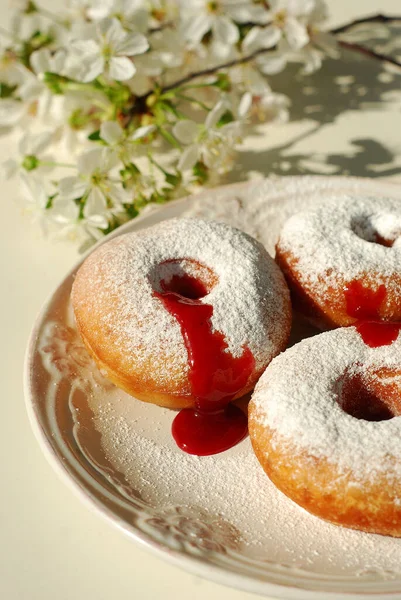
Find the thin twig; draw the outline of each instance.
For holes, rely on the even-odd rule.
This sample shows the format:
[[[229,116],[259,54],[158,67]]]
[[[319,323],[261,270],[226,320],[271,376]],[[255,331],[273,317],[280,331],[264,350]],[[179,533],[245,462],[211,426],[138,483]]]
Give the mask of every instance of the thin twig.
[[[352,28],[359,25],[363,24],[374,23],[382,23],[401,22],[401,16],[378,14],[371,16],[363,17],[355,20],[347,24],[331,29],[330,33],[334,35],[344,33],[348,31]]]
[[[400,68],[401,68],[401,62],[394,58],[390,56],[379,53],[365,46],[350,42],[347,42],[342,40],[338,40],[338,44],[342,47],[346,49],[351,51],[355,51],[366,56],[370,58],[374,58]]]
[[[219,71],[223,70],[242,64],[246,63],[252,60],[256,57],[262,54],[273,51],[276,48],[272,48],[268,49],[260,49],[254,52],[247,56],[238,59],[234,59],[226,63],[213,67],[206,69],[201,70],[194,73],[190,73],[181,79],[174,82],[162,88],[162,93],[163,93],[181,86],[196,78],[202,77],[215,74]]]

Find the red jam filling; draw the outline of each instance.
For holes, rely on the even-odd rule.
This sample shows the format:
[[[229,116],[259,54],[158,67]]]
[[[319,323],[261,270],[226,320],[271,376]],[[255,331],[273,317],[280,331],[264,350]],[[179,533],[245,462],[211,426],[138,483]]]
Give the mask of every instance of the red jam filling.
[[[385,286],[381,284],[375,292],[369,288],[364,286],[360,281],[354,280],[344,288],[347,314],[357,319],[355,326],[365,344],[373,348],[392,344],[397,339],[401,324],[389,322],[380,321],[380,308],[382,304],[386,299],[387,293]]]
[[[206,296],[208,291],[201,281],[185,274],[175,276],[167,283],[161,282],[162,292],[154,292],[163,303],[168,312],[176,318],[179,323],[187,350],[190,370],[189,374],[192,392],[196,399],[195,408],[181,410],[174,420],[172,427],[172,434],[178,446],[187,453],[201,456],[215,454],[228,449],[243,439],[247,433],[247,417],[238,407],[229,403],[246,383],[254,368],[255,360],[249,348],[244,348],[241,357],[233,357],[227,350],[227,344],[222,333],[212,330],[211,321],[213,306],[203,302],[199,298]]]

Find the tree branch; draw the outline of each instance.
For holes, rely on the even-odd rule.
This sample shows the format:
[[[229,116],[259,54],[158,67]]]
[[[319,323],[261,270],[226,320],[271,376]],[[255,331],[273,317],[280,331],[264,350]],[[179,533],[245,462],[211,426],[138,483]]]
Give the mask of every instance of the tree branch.
[[[356,26],[363,24],[374,23],[392,23],[401,22],[401,17],[393,15],[394,16],[379,14],[371,16],[363,17],[355,20],[347,24],[331,29],[330,33],[334,35],[344,33],[348,31]]]
[[[173,89],[178,88],[198,78],[207,76],[232,67],[250,62],[258,56],[274,51],[276,47],[267,49],[260,49],[246,56],[223,63],[219,65],[188,74],[176,81],[161,88],[161,93],[167,92]],[[351,22],[327,31],[327,32],[334,36],[340,35],[361,24],[376,23],[394,23],[401,22],[401,16],[378,14],[357,19]],[[354,51],[364,55],[397,67],[401,68],[401,62],[394,58],[377,52],[365,46],[339,39],[338,42],[339,46],[350,51]],[[149,92],[143,96],[137,97],[135,103],[130,112],[132,114],[137,113],[137,102],[145,106],[147,98],[154,92]]]
[[[374,58],[397,67],[401,69],[401,62],[394,58],[390,56],[379,53],[368,47],[354,43],[341,40],[338,40],[338,44],[342,47],[348,50],[354,51],[364,55],[370,58]]]
[[[217,66],[195,72],[196,73],[190,73],[181,79],[173,83],[163,87],[161,92],[165,92],[170,90],[181,86],[196,78],[211,75],[223,70],[242,64],[246,63],[252,60],[258,56],[272,51],[276,48],[272,48],[270,49],[260,49],[254,52],[247,56],[236,59],[230,61]]]

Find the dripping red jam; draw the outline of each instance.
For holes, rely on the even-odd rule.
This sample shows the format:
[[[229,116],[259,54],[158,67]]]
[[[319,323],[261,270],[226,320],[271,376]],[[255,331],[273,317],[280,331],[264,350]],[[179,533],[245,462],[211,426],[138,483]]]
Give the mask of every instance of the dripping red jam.
[[[355,326],[365,344],[373,348],[392,344],[397,339],[401,324],[399,323],[386,322],[380,320],[380,309],[387,296],[387,291],[385,285],[380,285],[377,290],[373,290],[365,286],[358,280],[354,280],[344,288],[347,314],[352,317],[357,319]]]
[[[244,412],[230,402],[246,384],[255,364],[255,360],[249,348],[244,347],[241,357],[233,357],[221,332],[212,330],[211,319],[213,312],[213,306],[200,300],[207,295],[208,291],[202,282],[187,274],[173,276],[169,283],[161,282],[162,291],[154,293],[163,303],[167,311],[176,318],[179,323],[188,354],[189,373],[192,395],[196,398],[195,407],[181,410],[173,421],[172,434],[178,446],[187,453],[202,456],[214,454],[227,450],[243,439],[247,433],[247,418]]]

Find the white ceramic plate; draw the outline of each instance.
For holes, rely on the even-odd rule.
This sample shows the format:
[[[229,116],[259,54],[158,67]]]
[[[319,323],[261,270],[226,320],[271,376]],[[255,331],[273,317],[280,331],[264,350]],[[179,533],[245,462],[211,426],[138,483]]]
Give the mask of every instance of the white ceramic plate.
[[[174,412],[135,400],[106,381],[92,362],[77,336],[69,302],[69,295],[76,267],[64,279],[44,307],[35,324],[27,350],[25,374],[26,400],[32,426],[45,454],[61,476],[87,504],[139,543],[143,543],[160,556],[192,572],[227,585],[269,596],[310,599],[330,592],[332,598],[359,598],[365,594],[377,598],[401,598],[401,540],[361,533],[333,526],[308,514],[277,491],[264,474],[253,455],[248,438],[229,451],[212,457],[194,457],[182,453],[171,440],[170,427]],[[355,192],[401,198],[401,186],[366,179],[314,177],[291,177],[223,187],[203,193],[194,198],[169,204],[126,225],[113,235],[140,229],[171,217],[189,214],[220,219],[242,228],[262,240],[272,252],[282,221],[298,209],[325,201],[329,195]]]

